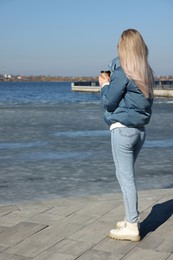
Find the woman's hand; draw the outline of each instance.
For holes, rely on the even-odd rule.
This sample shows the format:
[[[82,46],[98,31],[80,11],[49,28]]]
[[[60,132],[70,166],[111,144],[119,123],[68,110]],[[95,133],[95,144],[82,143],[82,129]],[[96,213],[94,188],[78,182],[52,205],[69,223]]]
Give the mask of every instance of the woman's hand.
[[[98,79],[99,81],[100,88],[101,87],[103,87],[103,85],[108,84],[109,84],[110,80],[110,76],[109,78],[108,74],[104,73],[101,73]]]

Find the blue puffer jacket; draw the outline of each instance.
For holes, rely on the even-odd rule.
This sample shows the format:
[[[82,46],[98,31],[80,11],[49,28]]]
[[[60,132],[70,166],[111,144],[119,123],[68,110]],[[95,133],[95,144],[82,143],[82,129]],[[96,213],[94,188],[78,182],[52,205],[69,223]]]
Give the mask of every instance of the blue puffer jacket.
[[[145,125],[149,123],[152,111],[151,108],[153,103],[153,99],[147,99],[137,86],[132,80],[128,79],[122,68],[119,63],[119,61],[116,57],[113,61],[111,65],[111,77],[110,84],[105,86],[101,89],[101,93],[102,101],[103,105],[106,110],[104,116],[105,121],[109,125],[116,122],[119,122],[129,127],[137,127]]]

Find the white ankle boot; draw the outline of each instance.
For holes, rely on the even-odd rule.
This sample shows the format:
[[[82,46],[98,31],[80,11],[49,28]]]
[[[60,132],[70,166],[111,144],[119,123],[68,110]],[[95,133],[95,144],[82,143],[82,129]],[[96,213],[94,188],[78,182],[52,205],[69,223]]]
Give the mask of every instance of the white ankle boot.
[[[126,221],[125,220],[125,225],[119,228],[113,229],[110,232],[109,237],[114,239],[121,240],[128,240],[133,241],[135,242],[140,241],[141,237],[140,238],[139,227],[138,222],[134,223],[130,223]],[[122,222],[121,223],[122,225]]]

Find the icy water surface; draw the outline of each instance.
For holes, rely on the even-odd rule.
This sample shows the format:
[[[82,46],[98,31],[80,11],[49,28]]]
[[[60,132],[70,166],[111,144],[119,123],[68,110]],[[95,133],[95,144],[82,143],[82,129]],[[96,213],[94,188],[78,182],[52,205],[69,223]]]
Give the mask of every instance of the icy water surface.
[[[1,204],[21,201],[53,198],[74,195],[81,195],[98,194],[110,192],[119,192],[120,189],[115,176],[110,144],[110,133],[103,119],[103,111],[97,95],[84,96],[80,100],[80,94],[75,102],[70,101],[74,94],[70,92],[70,85],[67,84],[66,89],[67,92],[66,101],[50,98],[47,90],[46,98],[32,99],[31,93],[29,98],[22,94],[25,98],[25,102],[18,99],[13,100],[10,90],[8,99],[4,97],[3,102],[1,96],[0,117],[0,200]],[[172,172],[173,166],[172,158],[173,146],[173,135],[172,131],[173,127],[172,112],[173,105],[172,100],[159,99],[155,101],[153,108],[153,114],[150,125],[147,128],[147,138],[136,165],[136,173],[138,190],[158,188],[166,188],[173,187],[173,176]],[[2,95],[4,90],[1,86],[0,92]]]

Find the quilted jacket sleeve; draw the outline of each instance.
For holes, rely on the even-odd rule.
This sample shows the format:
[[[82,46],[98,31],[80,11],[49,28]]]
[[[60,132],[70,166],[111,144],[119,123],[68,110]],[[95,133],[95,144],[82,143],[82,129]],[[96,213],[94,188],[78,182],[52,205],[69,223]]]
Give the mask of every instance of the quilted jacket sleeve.
[[[128,80],[124,72],[121,67],[118,67],[114,72],[111,78],[110,84],[105,86],[101,89],[101,93],[102,101],[104,108],[109,112],[114,112],[115,110],[118,106],[126,90],[126,86],[128,82]]]

